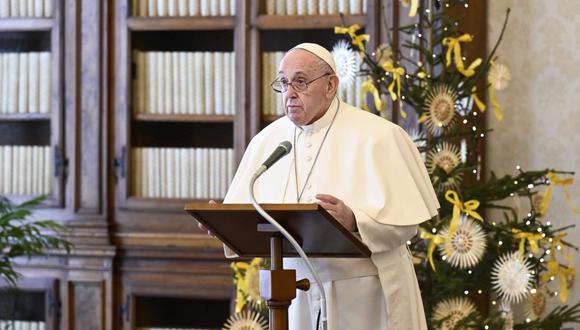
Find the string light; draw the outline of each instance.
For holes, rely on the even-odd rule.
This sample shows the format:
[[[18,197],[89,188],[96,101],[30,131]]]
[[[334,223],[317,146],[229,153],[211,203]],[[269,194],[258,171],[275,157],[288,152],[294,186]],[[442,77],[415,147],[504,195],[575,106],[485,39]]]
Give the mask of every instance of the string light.
[[[527,216],[530,217],[533,215],[530,213],[528,213]]]
[[[546,224],[547,226],[551,226],[551,222],[549,221],[547,221]]]
[[[483,292],[480,288],[478,291],[478,294],[482,294]]]
[[[530,252],[528,256],[530,257],[528,258],[533,258],[533,254],[531,253]]]
[[[496,222],[492,222],[492,225],[495,226],[496,226]],[[500,240],[500,242],[501,242],[501,241]],[[500,245],[501,245],[501,244],[500,243]]]
[[[468,3],[466,3],[464,4],[465,8],[468,8]]]
[[[528,186],[528,189],[533,189],[534,187],[534,185],[532,184],[528,184],[527,188]]]
[[[468,120],[467,122],[467,119],[464,119],[463,122],[463,124],[467,124]]]
[[[517,165],[516,168],[516,170],[520,170],[521,169],[520,165]]]
[[[465,295],[468,295],[469,293],[468,289],[467,291],[466,289],[464,292]]]
[[[516,195],[514,193],[510,193],[510,197],[514,197]]]
[[[528,219],[525,223],[525,224],[529,226],[531,223]]]
[[[527,318],[525,319],[526,323],[530,323],[531,321],[531,319],[529,318]]]
[[[475,168],[473,171],[474,174],[477,174],[477,170]]]
[[[409,240],[407,241],[407,245],[411,245],[412,242]]]
[[[498,244],[500,246],[502,246],[503,245],[503,241],[499,241]],[[494,225],[495,227],[495,222]]]
[[[538,260],[542,263],[545,261],[543,260],[545,259],[541,258]]]
[[[534,288],[532,288],[530,291],[531,294],[534,294],[538,291]]]
[[[549,250],[547,250],[544,252],[548,255],[552,252]]]
[[[468,270],[468,274],[472,275],[470,274],[472,274],[472,270]]]
[[[484,138],[484,133],[481,133],[480,136],[482,138]]]
[[[493,303],[491,304],[495,306],[497,303],[498,302],[494,300],[490,303]]]
[[[537,231],[540,233],[542,232],[542,228],[540,227],[536,229],[538,230]]]
[[[518,183],[518,181],[516,179],[514,182],[514,185],[517,185]]]
[[[442,259],[444,262],[447,258],[447,256],[445,255],[444,256],[443,254]]]
[[[437,229],[435,228],[434,229],[433,227],[432,232],[434,235],[437,231]]]
[[[474,125],[472,128],[473,131],[476,131],[477,129],[476,125],[475,127]]]
[[[488,330],[489,328],[488,324],[487,326],[486,324],[484,327],[485,330]]]

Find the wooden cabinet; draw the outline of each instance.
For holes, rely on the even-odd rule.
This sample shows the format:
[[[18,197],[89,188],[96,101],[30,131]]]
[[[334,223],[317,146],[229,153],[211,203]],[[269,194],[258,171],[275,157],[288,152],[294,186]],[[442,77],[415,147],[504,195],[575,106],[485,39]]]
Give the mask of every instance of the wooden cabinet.
[[[224,259],[221,243],[199,231],[195,223],[182,209],[187,201],[221,200],[235,168],[252,136],[278,116],[264,113],[263,94],[272,92],[265,87],[276,77],[263,73],[263,53],[282,52],[301,42],[318,42],[330,49],[339,37],[332,32],[335,25],[358,23],[373,36],[371,44],[378,44],[379,0],[366,0],[365,14],[288,16],[268,14],[266,1],[232,0],[225,16],[147,16],[148,9],[132,7],[152,1],[111,0],[52,0],[53,14],[50,18],[0,19],[0,52],[12,50],[51,51],[51,110],[49,114],[0,114],[0,144],[42,145],[50,149],[51,165],[50,201],[37,213],[40,217],[54,219],[67,225],[71,230],[67,237],[76,245],[71,254],[56,253],[47,259],[18,260],[26,281],[42,285],[50,277],[60,300],[59,318],[45,318],[59,329],[134,329],[146,327],[178,327],[219,328],[231,310],[234,294],[229,260]],[[163,92],[150,84],[170,67],[172,73],[162,76]],[[203,173],[217,180],[213,189],[211,181],[200,181],[191,173]],[[198,92],[200,83],[211,83],[214,93]],[[201,63],[205,76],[195,75]],[[19,200],[27,196],[11,195]],[[204,159],[203,167],[195,162]],[[213,108],[208,110],[208,98]]]

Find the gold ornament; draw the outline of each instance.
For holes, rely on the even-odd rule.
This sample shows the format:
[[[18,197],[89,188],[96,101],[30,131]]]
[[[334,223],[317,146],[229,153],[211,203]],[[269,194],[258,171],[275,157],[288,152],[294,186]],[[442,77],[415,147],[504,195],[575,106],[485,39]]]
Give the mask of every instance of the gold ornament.
[[[425,107],[426,113],[420,118],[420,122],[426,121],[429,128],[433,133],[437,133],[448,128],[453,122],[456,117],[456,110],[457,94],[452,88],[444,84],[436,84],[429,92],[425,101]]]
[[[234,314],[227,320],[222,329],[223,330],[264,330],[268,329],[268,324],[266,320],[259,314],[253,311],[249,312],[243,312]]]
[[[442,254],[446,255],[445,261],[453,266],[463,269],[470,268],[478,264],[485,252],[486,242],[486,236],[480,225],[476,223],[473,219],[463,214],[459,221],[457,228],[453,234],[448,239],[449,231],[449,226],[440,231],[439,235],[445,239],[445,244],[440,245],[439,249]]]
[[[488,80],[491,84],[494,89],[498,90],[502,90],[507,88],[511,79],[511,74],[507,66],[502,64],[492,63],[491,67],[488,74]]]
[[[525,311],[526,317],[532,320],[536,320],[543,314],[546,309],[549,297],[549,293],[546,287],[543,286],[537,289],[532,290],[527,300]]]
[[[454,329],[457,323],[462,319],[466,317],[472,313],[476,311],[474,304],[466,298],[460,297],[449,299],[439,302],[436,306],[433,315],[433,321],[439,321],[445,319],[441,324],[440,330],[449,330]]]
[[[457,146],[444,142],[433,150],[428,152],[426,164],[430,174],[434,173],[437,167],[443,169],[447,175],[451,174],[461,162],[459,150]],[[462,178],[462,174],[460,173],[455,175],[447,177],[443,182],[439,176],[434,176],[434,186],[440,191],[445,191],[457,188]]]

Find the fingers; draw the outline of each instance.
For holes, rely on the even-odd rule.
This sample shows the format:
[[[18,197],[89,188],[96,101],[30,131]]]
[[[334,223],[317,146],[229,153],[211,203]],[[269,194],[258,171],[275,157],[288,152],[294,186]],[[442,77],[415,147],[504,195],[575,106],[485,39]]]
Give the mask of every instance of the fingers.
[[[210,199],[209,204],[215,204],[217,203],[213,200],[211,200]]]
[[[326,194],[318,194],[314,197],[317,199],[323,202],[333,204],[337,204],[343,201],[337,198],[332,195]]]
[[[208,233],[206,234],[212,237],[216,237],[215,236],[206,226],[199,222],[198,223],[198,228],[202,231]]]

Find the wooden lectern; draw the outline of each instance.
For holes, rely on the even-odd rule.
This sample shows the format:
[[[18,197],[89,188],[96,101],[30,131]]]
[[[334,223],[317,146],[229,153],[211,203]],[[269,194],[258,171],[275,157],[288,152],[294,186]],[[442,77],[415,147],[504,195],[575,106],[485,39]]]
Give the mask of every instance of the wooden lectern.
[[[295,297],[297,289],[309,290],[309,281],[306,279],[296,282],[295,270],[283,270],[282,257],[298,257],[297,253],[291,244],[249,204],[226,204],[188,203],[184,209],[206,227],[219,239],[240,257],[271,257],[271,269],[260,271],[260,291],[269,308],[269,321],[271,330],[288,330],[288,306]],[[359,258],[370,257],[371,252],[362,241],[347,230],[325,210],[317,204],[261,204],[261,206],[291,234],[309,257],[348,257]]]

